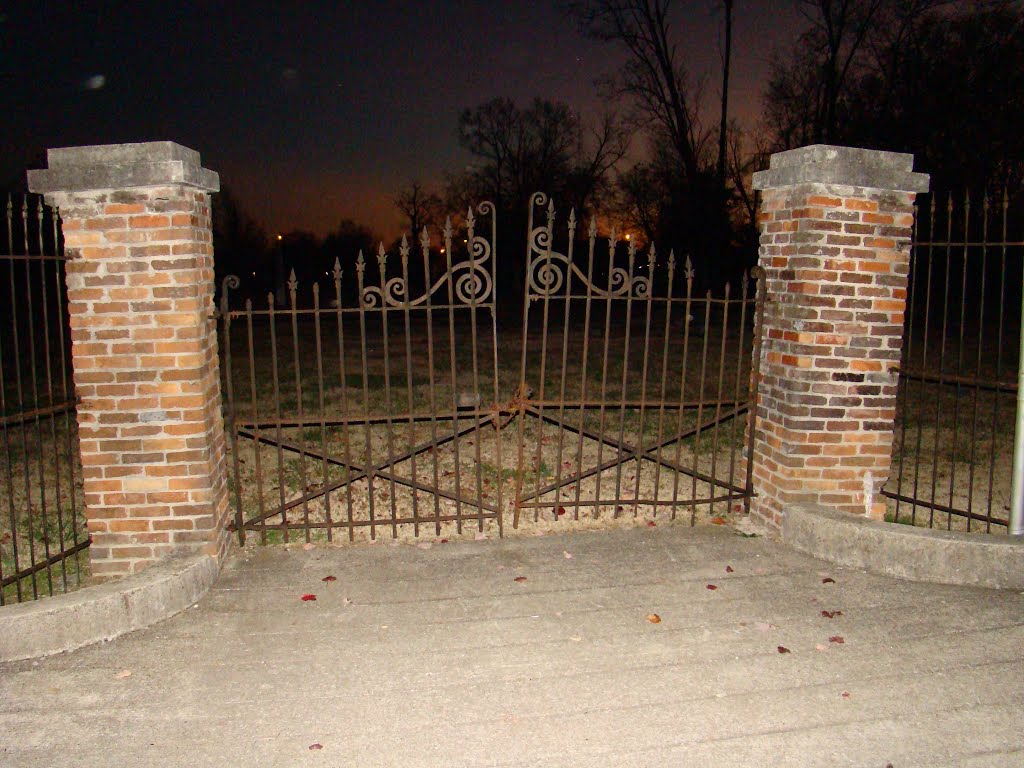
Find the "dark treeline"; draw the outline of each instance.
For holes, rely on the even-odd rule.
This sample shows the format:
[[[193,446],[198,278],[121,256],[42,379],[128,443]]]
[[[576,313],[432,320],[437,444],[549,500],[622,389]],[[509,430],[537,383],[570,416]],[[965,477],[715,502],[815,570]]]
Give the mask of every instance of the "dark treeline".
[[[625,66],[595,85],[609,110],[590,124],[562,102],[539,97],[526,104],[495,97],[460,111],[457,139],[473,158],[466,170],[430,184],[417,179],[396,192],[395,205],[403,216],[414,254],[411,264],[411,288],[445,269],[439,233],[448,213],[458,229],[469,206],[484,199],[496,205],[499,301],[511,311],[521,306],[529,197],[538,190],[548,193],[556,204],[559,231],[573,209],[583,235],[592,216],[599,216],[603,236],[613,225],[642,249],[654,244],[663,259],[673,250],[680,267],[688,257],[694,266],[696,292],[719,291],[757,261],[756,196],[750,188],[751,173],[767,166],[770,153],[813,143],[833,143],[914,153],[916,168],[932,175],[932,189],[974,194],[976,218],[985,191],[1001,201],[1008,194],[1008,233],[1019,231],[1024,170],[1024,133],[1018,128],[1024,109],[1024,13],[1019,2],[1004,0],[792,0],[806,25],[794,45],[771,56],[760,126],[746,134],[729,116],[729,69],[734,58],[750,53],[730,50],[733,18],[744,14],[744,1],[708,0],[720,17],[722,71],[717,94],[690,71],[685,42],[690,29],[681,4],[670,0],[580,0],[566,3],[566,16],[587,36],[625,53]],[[375,282],[378,239],[358,223],[346,220],[323,241],[298,231],[269,239],[240,210],[228,193],[214,197],[218,275],[237,273],[260,281],[258,292],[286,299],[285,282],[292,269],[306,292],[314,279],[333,294],[332,269],[336,258],[343,268],[345,290],[355,290],[355,255],[362,249]],[[418,235],[425,226],[433,235],[428,268],[418,254]],[[400,274],[396,243],[390,243],[389,277]]]

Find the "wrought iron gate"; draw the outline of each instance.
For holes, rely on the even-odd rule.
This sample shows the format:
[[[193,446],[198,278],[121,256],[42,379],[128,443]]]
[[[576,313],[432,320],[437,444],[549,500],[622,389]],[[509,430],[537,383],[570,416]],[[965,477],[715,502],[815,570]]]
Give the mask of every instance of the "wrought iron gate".
[[[243,542],[247,531],[258,531],[262,541],[334,537],[340,528],[350,540],[407,531],[502,533],[507,520],[518,526],[526,509],[534,520],[625,515],[690,513],[750,497],[750,472],[740,450],[751,418],[753,319],[760,316],[745,278],[738,298],[694,298],[692,268],[677,272],[674,257],[659,265],[652,248],[645,260],[612,233],[602,256],[594,224],[578,256],[576,222],[571,214],[562,236],[555,236],[555,210],[541,194],[532,201],[546,211],[547,224],[535,228],[532,209],[522,332],[499,330],[495,301],[495,215],[489,202],[469,211],[458,231],[449,222],[435,244],[425,230],[415,251],[404,239],[396,259],[379,250],[374,270],[361,253],[346,269],[338,260],[326,274],[332,289],[326,297],[316,282],[306,294],[292,272],[284,308],[269,291],[264,308],[230,306],[242,283],[234,276],[225,279],[221,297],[223,372],[231,450],[235,529]],[[555,240],[565,240],[568,250],[555,251]]]

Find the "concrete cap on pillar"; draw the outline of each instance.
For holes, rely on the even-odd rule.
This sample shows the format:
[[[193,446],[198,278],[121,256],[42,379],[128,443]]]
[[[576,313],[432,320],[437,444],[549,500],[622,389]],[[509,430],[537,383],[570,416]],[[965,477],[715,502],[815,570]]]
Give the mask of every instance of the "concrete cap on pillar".
[[[92,190],[158,186],[169,184],[182,184],[211,192],[219,191],[219,175],[201,166],[199,153],[174,142],[163,141],[48,149],[47,154],[48,168],[28,171],[29,190],[38,193],[86,191]]]
[[[810,145],[771,155],[769,169],[753,174],[753,189],[760,190],[811,183],[834,184],[907,192],[927,192],[929,187],[929,175],[913,171],[913,154],[828,145]]]

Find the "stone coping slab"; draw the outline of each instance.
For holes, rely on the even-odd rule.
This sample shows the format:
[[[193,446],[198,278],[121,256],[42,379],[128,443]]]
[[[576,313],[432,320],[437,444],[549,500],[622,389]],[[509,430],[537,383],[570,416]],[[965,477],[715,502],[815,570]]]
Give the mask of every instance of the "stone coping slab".
[[[208,555],[170,558],[139,573],[122,579],[35,601],[0,607],[0,662],[36,658],[72,650],[97,642],[110,640],[130,632],[149,626],[174,615],[196,603],[216,580],[220,569],[217,559]]]
[[[786,508],[782,531],[782,541],[795,549],[833,563],[916,581],[1017,590],[1024,590],[1024,537],[943,531],[873,520],[815,505],[794,505]]]

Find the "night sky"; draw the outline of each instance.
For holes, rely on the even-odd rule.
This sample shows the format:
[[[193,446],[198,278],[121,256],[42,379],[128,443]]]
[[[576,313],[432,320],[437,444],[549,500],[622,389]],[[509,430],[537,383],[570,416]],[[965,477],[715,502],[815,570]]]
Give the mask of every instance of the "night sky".
[[[440,191],[445,171],[460,171],[471,159],[457,144],[458,111],[497,96],[511,97],[524,107],[535,96],[564,101],[587,117],[603,111],[593,81],[622,62],[614,47],[582,38],[555,1],[366,2],[6,3],[0,6],[0,106],[0,183],[12,184],[48,147],[170,139],[200,151],[204,166],[220,173],[221,181],[269,233],[305,228],[322,236],[345,217],[361,221],[389,240],[402,225],[391,201],[401,185],[415,178]],[[770,49],[790,44],[801,26],[791,0],[736,0],[731,114],[754,129]],[[679,44],[694,75],[704,75],[707,105],[713,112],[719,94],[721,17],[716,0],[685,0],[674,19]]]

